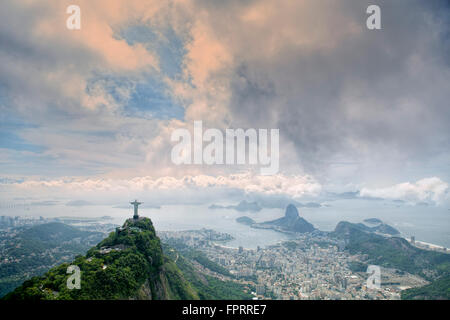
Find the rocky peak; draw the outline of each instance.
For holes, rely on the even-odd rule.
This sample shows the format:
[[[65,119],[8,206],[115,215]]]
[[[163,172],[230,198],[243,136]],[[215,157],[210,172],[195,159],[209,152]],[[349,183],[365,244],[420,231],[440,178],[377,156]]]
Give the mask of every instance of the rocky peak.
[[[290,204],[289,204],[286,209],[285,213],[285,217],[289,219],[295,219],[299,217],[299,214],[297,209],[294,205]]]

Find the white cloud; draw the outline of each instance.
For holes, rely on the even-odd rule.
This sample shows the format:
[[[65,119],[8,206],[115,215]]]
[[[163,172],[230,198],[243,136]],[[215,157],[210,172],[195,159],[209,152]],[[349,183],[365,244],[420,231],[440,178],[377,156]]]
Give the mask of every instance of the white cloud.
[[[394,185],[389,187],[373,189],[367,188],[361,189],[360,196],[399,200],[403,200],[407,202],[417,203],[422,202],[432,202],[438,204],[449,198],[449,184],[436,177],[432,177],[419,180],[415,183],[407,182]]]
[[[299,199],[305,196],[314,196],[321,192],[321,185],[309,176],[287,176],[280,174],[272,176],[259,176],[247,173],[220,176],[200,175],[189,175],[178,178],[168,176],[157,178],[146,176],[129,179],[91,178],[65,178],[50,180],[35,179],[18,182],[0,184],[0,189],[7,191],[11,198],[25,194],[37,198],[53,198],[80,199],[109,202],[124,198],[150,198],[170,194],[172,203],[179,198],[181,204],[187,192],[195,198],[199,199],[208,194],[209,201],[220,199],[219,194],[223,194],[226,190],[238,192],[242,195],[248,194],[271,195],[282,195]],[[196,199],[189,199],[190,203]]]

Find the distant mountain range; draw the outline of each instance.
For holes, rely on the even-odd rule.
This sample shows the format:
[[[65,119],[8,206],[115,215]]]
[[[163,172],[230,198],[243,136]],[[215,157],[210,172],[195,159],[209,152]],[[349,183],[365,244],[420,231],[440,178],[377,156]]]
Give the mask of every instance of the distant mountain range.
[[[209,209],[233,209],[237,211],[244,212],[258,212],[262,210],[262,207],[256,202],[248,202],[244,200],[237,205],[230,205],[226,206],[216,205],[214,204],[209,206]]]
[[[284,217],[275,220],[259,223],[255,222],[252,218],[245,216],[240,217],[236,219],[237,222],[243,224],[256,228],[265,229],[271,229],[282,232],[290,232],[299,233],[312,232],[316,230],[313,225],[299,215],[299,213],[295,205],[289,204],[286,208]],[[367,224],[361,223],[354,225],[362,231],[378,233],[393,236],[396,235],[400,235],[399,231],[377,218],[370,218],[363,221]]]
[[[66,203],[66,206],[73,206],[77,207],[80,206],[86,206],[93,205],[92,203],[84,200],[72,200],[74,201],[70,201]]]
[[[314,202],[302,203],[295,201],[290,203],[285,199],[273,200],[269,201],[266,199],[261,199],[258,201],[249,202],[245,200],[240,202],[236,205],[226,205],[226,206],[214,204],[210,205],[208,209],[233,209],[240,212],[258,212],[265,208],[279,208],[283,209],[290,204],[295,206],[298,208],[319,208],[323,206],[322,204]]]

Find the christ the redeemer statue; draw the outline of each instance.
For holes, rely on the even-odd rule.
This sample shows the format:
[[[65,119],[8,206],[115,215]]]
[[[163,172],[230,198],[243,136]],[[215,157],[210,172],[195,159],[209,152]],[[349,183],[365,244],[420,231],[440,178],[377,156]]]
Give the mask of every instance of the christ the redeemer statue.
[[[133,219],[135,220],[139,219],[138,212],[138,206],[143,203],[139,202],[136,201],[138,200],[133,201],[135,202],[130,202],[130,204],[134,205],[134,214]]]

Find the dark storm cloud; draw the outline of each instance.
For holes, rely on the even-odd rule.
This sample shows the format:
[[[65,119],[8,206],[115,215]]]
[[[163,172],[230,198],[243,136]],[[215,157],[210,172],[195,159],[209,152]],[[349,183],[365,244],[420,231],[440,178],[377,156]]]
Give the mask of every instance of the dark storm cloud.
[[[303,165],[307,170],[320,171],[331,162],[341,160],[350,161],[391,160],[393,156],[396,161],[414,160],[419,162],[450,150],[450,105],[449,30],[450,12],[448,3],[441,1],[376,1],[382,11],[382,30],[370,31],[365,28],[365,10],[369,4],[376,3],[365,1],[342,1],[334,16],[318,16],[315,24],[309,24],[311,32],[318,28],[325,28],[331,35],[334,29],[354,25],[358,32],[340,37],[335,45],[325,46],[319,44],[299,46],[287,43],[278,48],[277,54],[267,58],[262,54],[247,55],[243,52],[232,83],[233,95],[231,106],[236,124],[252,127],[265,127],[269,125],[280,128],[281,140],[293,142]],[[270,34],[265,34],[266,40],[270,44]],[[271,32],[277,33],[276,24]],[[303,18],[299,11],[298,18]]]

